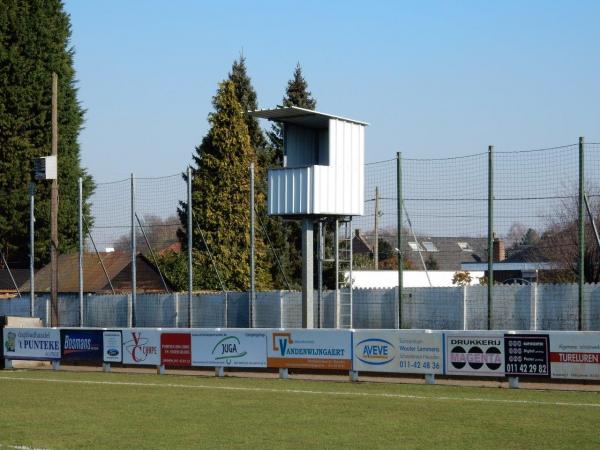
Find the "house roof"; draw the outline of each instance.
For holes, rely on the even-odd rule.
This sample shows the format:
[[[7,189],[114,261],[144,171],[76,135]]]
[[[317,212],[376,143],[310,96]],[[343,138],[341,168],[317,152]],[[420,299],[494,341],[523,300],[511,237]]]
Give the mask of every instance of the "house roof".
[[[556,262],[551,261],[546,257],[541,249],[533,245],[531,246],[521,246],[507,250],[508,257],[501,261],[493,263],[493,271],[519,271],[523,272],[541,270],[556,270],[561,268],[561,264]],[[488,270],[487,261],[480,263],[467,263],[462,265],[464,270]]]
[[[352,241],[352,250],[353,254],[371,254],[373,251],[373,249],[364,236],[360,234],[359,230],[357,229]]]
[[[410,261],[413,269],[418,270],[423,270],[423,265],[419,254],[420,252],[426,263],[431,257],[437,264],[437,270],[444,271],[454,271],[461,270],[461,264],[464,262],[478,262],[487,260],[487,238],[473,237],[455,237],[417,236],[417,241],[411,236],[405,236],[403,240],[403,253],[404,259]],[[394,248],[397,243],[389,241]]]
[[[348,118],[320,112],[303,108],[293,106],[290,107],[249,111],[248,114],[254,117],[266,119],[277,122],[288,123],[313,128],[327,128],[331,118],[346,121],[365,126],[369,125],[368,123]]]
[[[17,286],[19,286],[28,280],[29,274],[29,269],[11,269],[10,273],[9,273],[8,269],[0,269],[0,292],[16,292],[15,286],[11,278],[10,274],[13,276]]]
[[[85,292],[97,292],[110,291],[110,287],[101,264],[96,253],[84,253],[83,266],[83,284]],[[74,253],[58,255],[58,271],[59,277],[58,288],[59,292],[79,292],[79,253]],[[116,250],[115,252],[103,252],[99,253],[109,278],[113,281],[122,271],[128,267],[131,261],[131,253]],[[51,266],[48,264],[35,273],[35,291],[40,292],[49,292],[51,285]],[[144,263],[157,272],[153,263],[140,252],[137,256],[137,264]],[[29,290],[29,280],[19,288],[24,291]]]

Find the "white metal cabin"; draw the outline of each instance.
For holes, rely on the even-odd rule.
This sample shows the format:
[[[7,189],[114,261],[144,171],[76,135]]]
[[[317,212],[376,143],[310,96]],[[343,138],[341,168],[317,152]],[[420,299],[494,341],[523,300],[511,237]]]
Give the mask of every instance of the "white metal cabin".
[[[282,123],[284,132],[284,155],[283,168],[269,169],[268,174],[268,214],[296,217],[314,216],[319,217],[330,216],[349,216],[364,215],[364,133],[367,123],[297,107],[289,107],[249,112],[252,116]]]

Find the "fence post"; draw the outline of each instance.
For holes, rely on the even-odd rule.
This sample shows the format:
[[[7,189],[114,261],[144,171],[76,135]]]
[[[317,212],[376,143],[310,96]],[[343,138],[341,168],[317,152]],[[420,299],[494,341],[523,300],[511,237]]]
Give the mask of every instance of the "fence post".
[[[379,261],[379,248],[378,244],[379,236],[379,189],[377,185],[375,188],[374,213],[374,241],[373,246],[374,266],[374,270],[378,271]]]
[[[403,243],[402,239],[403,209],[402,173],[402,156],[401,152],[397,152],[396,156],[397,168],[397,243],[398,289],[398,329],[402,328],[402,306],[403,284]]]
[[[585,277],[584,267],[585,245],[585,233],[584,210],[584,184],[585,180],[584,169],[584,138],[579,136],[579,188],[578,211],[578,220],[579,224],[578,235],[579,246],[578,277],[578,329],[580,332],[583,328],[584,287]]]
[[[532,320],[530,320],[530,324],[532,324],[533,326],[530,325],[530,330],[531,328],[534,332],[538,330],[537,318],[538,314],[537,315],[538,303],[538,283],[536,282],[532,284],[533,303],[532,312],[531,317],[532,315]]]
[[[34,267],[35,257],[35,224],[34,226],[35,218],[34,214],[35,192],[35,186],[34,182],[31,182],[29,191],[30,197],[30,222],[29,226],[30,238],[30,316],[34,318],[35,312],[35,271]]]
[[[493,249],[494,234],[493,233],[493,198],[494,192],[493,169],[493,147],[491,144],[488,148],[488,282],[487,315],[487,330],[491,329],[492,325],[492,311],[493,289],[494,280],[493,265],[494,254]]]
[[[468,305],[467,301],[468,293],[467,294],[468,285],[465,284],[463,287],[463,330],[468,330],[468,314],[467,316],[468,310]]]
[[[254,163],[251,163],[249,168],[250,182],[249,207],[250,205],[250,284],[249,326],[252,328],[255,322],[254,317],[254,311],[256,296],[255,287],[255,236],[254,221],[255,217],[254,208]]]
[[[175,327],[179,329],[180,324],[179,323],[179,315],[180,307],[179,294],[175,293],[171,295],[173,295],[175,304],[174,303],[175,311]]]
[[[131,297],[132,313],[131,326],[135,326],[135,317],[136,295],[136,260],[137,252],[136,245],[135,222],[135,181],[134,174],[131,172],[131,183],[130,187],[131,201],[131,228],[130,232],[131,236]]]
[[[82,178],[79,176],[78,183],[78,223],[79,245],[79,268],[78,266],[79,274],[79,326],[84,327],[84,313],[83,309],[84,305],[83,296],[83,235],[83,191]]]
[[[188,272],[188,323],[191,328],[191,308],[192,302],[193,280],[193,262],[192,258],[193,238],[192,213],[193,215],[192,200],[192,171],[191,167],[188,167],[187,174],[187,242]]]
[[[127,295],[127,319],[128,327],[131,328],[133,327],[133,306],[132,295],[128,294],[130,295]]]

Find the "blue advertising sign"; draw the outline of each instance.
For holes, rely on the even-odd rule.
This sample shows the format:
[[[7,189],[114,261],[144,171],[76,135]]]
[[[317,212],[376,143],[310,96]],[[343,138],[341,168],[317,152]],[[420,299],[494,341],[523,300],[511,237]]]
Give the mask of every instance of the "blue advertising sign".
[[[77,330],[63,329],[61,332],[61,348],[62,360],[66,362],[72,361],[103,362],[103,330]]]

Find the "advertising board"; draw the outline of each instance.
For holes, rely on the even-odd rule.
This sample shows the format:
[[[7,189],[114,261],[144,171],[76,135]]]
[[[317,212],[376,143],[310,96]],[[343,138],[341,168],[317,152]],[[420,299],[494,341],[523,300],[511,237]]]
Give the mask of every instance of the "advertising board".
[[[559,332],[555,333],[550,333],[550,356],[551,378],[572,379],[595,380],[600,379],[600,333],[596,332]]]
[[[529,376],[546,377],[550,376],[549,351],[549,336],[542,334],[505,334],[504,339],[505,347],[504,351],[505,359],[505,374],[513,376],[525,375]]]
[[[97,330],[60,329],[61,343],[61,359],[67,362],[74,361],[103,362],[103,330]]]
[[[122,351],[124,364],[143,365],[150,365],[157,366],[161,364],[161,355],[160,351],[161,345],[161,332],[155,329],[147,329],[139,328],[137,329],[126,329],[122,331],[123,337],[123,342]]]
[[[488,333],[476,332],[472,333],[464,332],[451,332],[445,334],[445,351],[446,353],[445,374],[450,375],[481,376],[496,376],[501,377],[505,375],[504,358],[504,333]]]
[[[58,329],[32,328],[4,328],[3,333],[3,341],[4,357],[8,359],[37,360],[59,360],[61,356],[60,333]]]
[[[267,367],[266,342],[266,331],[242,331],[226,330],[218,331],[192,332],[191,342],[192,366],[207,366],[216,367],[220,366],[235,367]]]
[[[172,366],[191,366],[191,335],[188,333],[162,333],[160,337],[161,347],[161,364]]]
[[[121,331],[103,331],[103,362],[122,362],[122,338]]]
[[[388,330],[359,330],[354,332],[353,339],[353,370],[361,371],[405,373],[438,374],[443,373],[443,334],[438,332],[429,333],[421,330],[408,331]]]
[[[323,369],[350,370],[352,365],[351,350],[351,332],[347,330],[313,330],[290,329],[286,330],[273,330],[268,332],[267,353],[267,367],[282,368],[300,368]]]

